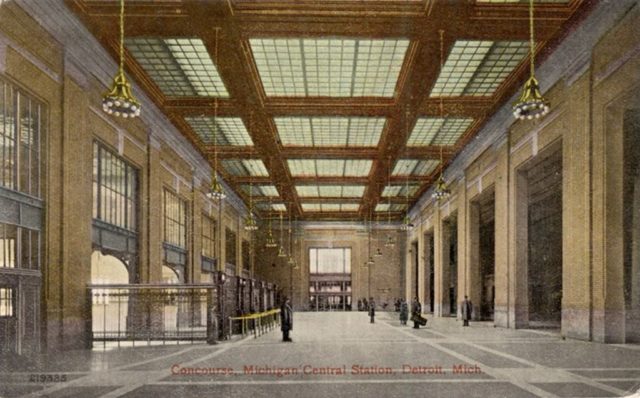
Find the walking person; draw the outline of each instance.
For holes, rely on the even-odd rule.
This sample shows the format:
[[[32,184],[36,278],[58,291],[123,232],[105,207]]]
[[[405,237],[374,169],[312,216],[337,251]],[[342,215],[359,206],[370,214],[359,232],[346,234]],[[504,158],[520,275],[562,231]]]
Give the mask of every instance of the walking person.
[[[405,299],[403,297],[400,301],[399,305],[400,309],[400,319],[401,325],[406,325],[408,320],[408,305]]]
[[[369,309],[370,323],[374,323],[375,313],[375,302],[373,298],[374,297],[370,297],[369,304]]]
[[[472,303],[469,299],[468,301],[468,296],[464,295],[464,300],[461,305],[461,313],[463,322],[463,326],[465,327],[469,326],[469,320],[471,320],[472,310],[473,312],[473,307]]]
[[[413,299],[411,311],[412,311],[412,317],[411,317],[414,324],[413,328],[418,329],[419,329],[419,324],[421,316],[421,305],[419,301],[417,296]]]
[[[283,334],[283,342],[292,342],[292,340],[289,336],[289,332],[292,330],[293,320],[293,311],[288,297],[285,297],[281,307],[280,317],[281,319],[281,330]]]

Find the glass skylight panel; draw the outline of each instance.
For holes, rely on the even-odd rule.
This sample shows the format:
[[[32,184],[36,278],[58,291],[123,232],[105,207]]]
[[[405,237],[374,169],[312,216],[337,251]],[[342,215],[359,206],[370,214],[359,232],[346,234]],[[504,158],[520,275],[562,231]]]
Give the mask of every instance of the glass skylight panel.
[[[318,203],[302,203],[301,206],[303,211],[308,212],[317,212],[321,211],[321,205]]]
[[[268,173],[266,169],[262,160],[251,159],[247,159],[239,160],[233,159],[235,160],[223,160],[222,162],[223,166],[227,171],[229,173],[236,176],[245,176],[249,175],[254,176],[268,176]]]
[[[396,176],[407,176],[411,175],[422,176],[430,174],[436,168],[439,163],[439,161],[431,159],[427,160],[407,159],[401,159],[397,161],[392,174]]]
[[[489,95],[493,94],[506,78],[528,54],[529,50],[529,44],[524,41],[501,41],[495,43],[483,61],[468,85],[464,90],[464,94],[469,95]]]
[[[186,117],[185,119],[190,125],[196,134],[202,139],[205,144],[213,145],[214,128],[217,123],[216,138],[216,145],[247,146],[253,146],[253,142],[241,118],[235,117],[217,117],[215,124],[213,117]]]
[[[360,205],[358,204],[342,204],[341,207],[341,211],[348,212],[357,212],[359,209]]]
[[[360,204],[336,203],[303,203],[301,204],[303,212],[351,212],[358,211]]]
[[[407,39],[393,40],[376,40],[329,38],[307,39],[284,39],[254,38],[249,40],[254,58],[267,96],[320,96],[341,97],[366,96],[389,97],[393,96],[398,77],[409,43]]]
[[[386,186],[383,191],[382,193],[382,197],[394,197],[399,195],[402,188],[402,186]]]
[[[179,38],[171,39],[141,38],[137,37],[125,39],[126,48],[129,52],[157,85],[166,96],[191,96],[228,97],[229,95],[207,50],[202,40],[197,38]]]
[[[287,211],[287,209],[285,205],[281,203],[277,204],[272,204],[271,208],[273,209],[271,210],[285,212]]]
[[[344,176],[352,176],[356,177],[361,176],[368,176],[372,165],[372,160],[365,160],[359,159],[361,160],[346,160]]]
[[[315,160],[297,159],[289,159],[288,164],[292,176],[367,176],[372,166],[372,160],[330,159],[319,159]]]
[[[375,211],[378,212],[388,211],[390,207],[391,206],[387,203],[378,203],[375,208]]]
[[[280,139],[284,146],[356,146],[373,147],[377,146],[385,122],[385,118],[364,117],[278,117],[275,121]]]
[[[460,136],[461,137],[474,120],[470,118],[419,118],[411,134],[407,143],[408,146],[449,145],[454,145]]]
[[[253,185],[252,192],[253,196],[262,196],[275,197],[280,196],[275,186],[271,185]],[[241,187],[248,195],[251,194],[251,184],[245,184]]]
[[[303,197],[319,197],[319,195],[318,186],[312,185],[306,186],[308,185],[297,185],[296,189],[298,196]]]
[[[351,185],[345,185],[347,186],[343,186],[342,195],[342,197],[361,197],[364,195],[365,189],[366,187],[362,185],[363,186]]]
[[[404,204],[391,204],[390,210],[393,211],[401,211],[405,210],[407,206]]]
[[[338,197],[342,196],[342,188],[341,186],[331,185],[327,185],[325,186],[320,186],[318,187],[319,191],[319,195],[322,197]]]
[[[315,160],[299,159],[288,159],[288,165],[292,176],[316,176],[316,165]]]
[[[469,95],[492,95],[504,80],[523,59],[527,55],[528,47],[527,43],[523,41],[510,42],[506,41],[495,42],[491,41],[456,41],[430,94],[431,97]]]

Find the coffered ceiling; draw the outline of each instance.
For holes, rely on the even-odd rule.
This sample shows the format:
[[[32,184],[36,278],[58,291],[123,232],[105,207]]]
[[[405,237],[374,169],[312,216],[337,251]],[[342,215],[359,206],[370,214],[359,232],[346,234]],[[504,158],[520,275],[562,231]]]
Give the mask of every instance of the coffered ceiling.
[[[528,1],[512,0],[279,0],[154,1],[130,0],[126,3],[125,42],[127,72],[188,139],[215,165],[223,179],[248,203],[251,195],[257,212],[264,218],[284,210],[298,218],[312,220],[361,219],[368,215],[398,218],[429,188],[439,174],[441,152],[445,165],[474,137],[488,117],[516,92],[528,74]],[[585,0],[536,0],[535,25],[537,60],[542,61],[596,2]],[[119,3],[112,0],[66,0],[67,5],[117,60]]]

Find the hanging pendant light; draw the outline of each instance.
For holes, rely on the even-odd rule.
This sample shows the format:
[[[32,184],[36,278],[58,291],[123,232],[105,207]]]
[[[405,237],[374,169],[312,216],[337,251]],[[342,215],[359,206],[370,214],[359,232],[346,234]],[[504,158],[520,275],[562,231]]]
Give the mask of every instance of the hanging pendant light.
[[[405,215],[402,224],[400,228],[401,231],[409,231],[413,226],[410,221],[408,214],[409,206],[409,177],[411,173],[408,169],[409,165],[407,162],[407,169],[405,185]],[[405,123],[406,137],[409,137],[409,111],[407,108],[405,115]]]
[[[385,247],[391,248],[395,246],[395,242],[392,236],[387,234],[387,238],[385,243]],[[391,223],[391,218],[390,214],[391,208],[391,196],[388,196],[387,210],[387,214],[388,218],[387,221],[390,227]],[[391,187],[390,179],[391,181],[391,157],[389,157],[388,166],[388,180],[387,185]]]
[[[384,254],[383,253],[380,248],[381,247],[377,247],[375,252],[373,256],[376,257],[380,257]],[[376,224],[379,225],[379,219],[377,214],[376,217]],[[377,242],[378,242],[377,238],[376,241]]]
[[[217,96],[214,100],[214,109],[213,132],[212,131],[213,138],[213,142],[214,158],[212,174],[212,181],[210,189],[207,195],[210,199],[217,200],[222,200],[226,198],[226,194],[222,186],[218,180],[217,175],[217,133],[218,127],[217,123],[218,105],[218,101]],[[214,53],[215,59],[217,59],[218,43],[218,32],[220,28],[215,28],[215,42]]]
[[[119,68],[118,73],[115,77],[110,90],[103,97],[102,103],[103,107],[103,111],[110,115],[126,118],[133,118],[139,116],[141,108],[139,102],[133,96],[131,92],[131,85],[127,80],[124,71],[124,0],[120,0],[120,27]]]
[[[283,258],[283,257],[287,257],[287,254],[283,246],[283,215],[281,210],[280,215],[280,244],[277,256]]]
[[[266,240],[265,247],[268,248],[274,248],[278,246],[278,245],[274,238],[272,228],[272,219],[273,218],[269,217],[269,227]],[[271,196],[269,196],[269,211],[273,210],[272,209],[272,203]],[[271,167],[271,158],[269,162],[270,164]]]
[[[539,84],[534,73],[534,51],[535,53],[534,34],[533,0],[529,0],[529,17],[530,39],[530,78],[525,82],[522,93],[518,101],[513,107],[513,114],[516,119],[529,119],[539,118],[547,114],[550,109],[549,103],[542,95],[539,88]]]
[[[253,213],[253,189],[252,176],[249,172],[250,178],[250,198],[249,213],[247,218],[245,221],[244,230],[251,232],[258,230],[258,225],[254,214]],[[252,115],[250,115],[249,127],[251,130],[252,124]]]
[[[443,145],[440,145],[440,171],[432,197],[438,201],[446,198],[450,196],[450,190],[448,189],[443,177],[443,170],[444,166],[443,159]],[[440,66],[442,72],[444,63],[444,48],[443,39],[444,31],[439,29],[440,39]],[[443,99],[440,95],[440,116],[443,120],[445,116],[444,114]]]
[[[292,255],[296,256],[295,255],[295,249],[297,245],[298,241],[298,239],[296,238],[293,245],[292,250]],[[295,260],[295,256],[292,264],[293,268],[294,269],[298,269],[298,261]]]
[[[289,212],[288,231],[288,235],[289,251],[287,263],[291,266],[292,266],[296,263],[295,262],[292,255],[292,233],[291,216],[291,212]]]

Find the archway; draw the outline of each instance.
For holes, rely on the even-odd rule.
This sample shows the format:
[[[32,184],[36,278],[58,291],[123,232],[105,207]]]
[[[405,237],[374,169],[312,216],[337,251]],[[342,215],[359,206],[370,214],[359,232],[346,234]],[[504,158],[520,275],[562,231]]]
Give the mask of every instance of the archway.
[[[104,289],[93,289],[92,300],[92,331],[94,335],[99,334],[105,334],[101,337],[107,337],[107,335],[119,335],[126,332],[127,328],[128,302],[128,297],[125,295],[113,294],[116,293],[109,285],[120,285],[129,283],[129,272],[125,264],[119,259],[110,255],[105,255],[98,251],[94,251],[91,256],[91,281],[92,285],[105,285]]]

